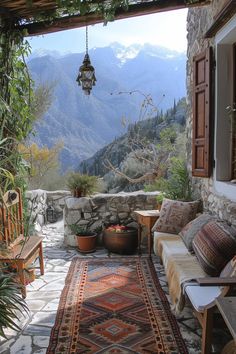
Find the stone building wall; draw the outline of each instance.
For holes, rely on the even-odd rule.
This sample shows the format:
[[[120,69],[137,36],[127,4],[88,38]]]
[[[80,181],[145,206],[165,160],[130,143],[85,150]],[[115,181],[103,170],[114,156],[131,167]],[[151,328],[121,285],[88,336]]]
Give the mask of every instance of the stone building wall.
[[[215,15],[219,12],[227,1],[228,0],[213,0],[211,4],[205,7],[189,9],[187,23],[187,33],[188,44],[187,57],[188,58],[187,65],[187,103],[188,107],[186,127],[187,131],[187,144],[188,164],[189,170],[191,170],[192,158],[192,129],[193,111],[192,113],[193,99],[192,91],[193,83],[193,57],[198,54],[199,54],[205,49],[210,46],[214,46],[214,39],[205,39],[204,35],[210,27],[214,20]],[[194,193],[196,197],[202,197],[204,210],[208,210],[217,215],[222,219],[224,219],[236,225],[236,204],[223,196],[218,195],[214,189],[213,180],[212,178],[193,178],[192,180]]]
[[[152,192],[148,193],[142,192],[125,193],[121,192],[116,194],[99,194],[90,198],[86,197],[80,198],[76,198],[70,197],[65,200],[64,216],[65,238],[65,243],[71,246],[75,246],[77,245],[75,236],[69,225],[76,224],[82,227],[85,227],[91,230],[98,230],[109,224],[118,224],[122,223],[129,226],[137,227],[135,220],[134,210],[149,210],[157,208],[157,202],[156,197],[160,192]]]

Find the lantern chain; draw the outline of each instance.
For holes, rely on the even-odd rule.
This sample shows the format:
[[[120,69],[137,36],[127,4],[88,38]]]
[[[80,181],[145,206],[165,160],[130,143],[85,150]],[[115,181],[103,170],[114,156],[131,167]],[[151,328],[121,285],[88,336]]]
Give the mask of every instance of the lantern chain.
[[[86,54],[88,54],[88,27],[86,24]]]

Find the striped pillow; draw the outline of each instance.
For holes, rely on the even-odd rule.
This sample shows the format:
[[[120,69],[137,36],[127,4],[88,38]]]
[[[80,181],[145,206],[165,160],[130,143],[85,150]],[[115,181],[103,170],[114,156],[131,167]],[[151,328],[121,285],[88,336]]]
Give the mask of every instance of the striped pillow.
[[[193,240],[196,234],[200,231],[203,226],[211,220],[214,219],[213,216],[212,216],[208,214],[202,214],[196,218],[188,223],[180,232],[179,234],[185,244],[185,245],[190,252],[193,252],[192,243]]]
[[[226,265],[236,254],[236,230],[228,225],[224,222],[221,222],[212,220],[205,224],[199,232],[195,236],[192,243],[193,249],[203,270],[209,275],[214,276],[218,276],[222,270]]]

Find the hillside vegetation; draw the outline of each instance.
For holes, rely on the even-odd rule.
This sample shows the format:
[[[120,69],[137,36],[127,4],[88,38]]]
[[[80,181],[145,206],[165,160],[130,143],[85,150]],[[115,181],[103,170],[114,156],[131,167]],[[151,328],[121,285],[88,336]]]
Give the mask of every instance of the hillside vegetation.
[[[138,179],[145,174],[153,170],[153,160],[158,161],[161,153],[164,157],[164,162],[158,162],[167,166],[159,166],[162,171],[167,167],[168,159],[174,156],[185,158],[185,133],[186,103],[185,98],[183,98],[164,114],[157,114],[156,117],[143,120],[129,125],[128,132],[115,140],[100,150],[92,157],[82,162],[78,168],[81,172],[103,177],[104,182],[104,190],[110,192],[117,192],[122,190],[129,191],[136,190],[144,187],[148,181],[142,181],[138,183],[131,182],[121,174],[127,175],[130,179]],[[122,173],[115,173],[114,169]],[[154,171],[156,175],[160,172]],[[112,171],[110,166],[114,167]],[[163,155],[166,154],[167,158]]]

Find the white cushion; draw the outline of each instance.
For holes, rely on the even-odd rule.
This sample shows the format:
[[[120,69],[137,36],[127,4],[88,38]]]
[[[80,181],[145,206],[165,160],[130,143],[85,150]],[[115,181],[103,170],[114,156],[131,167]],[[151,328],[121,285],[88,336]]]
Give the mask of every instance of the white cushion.
[[[183,244],[185,248],[186,248],[182,240],[179,235],[174,234],[159,232],[155,231],[153,234],[153,250],[156,255],[160,255],[158,253],[158,244],[162,239],[166,241],[171,241],[169,242],[176,240],[177,236],[179,239]]]
[[[201,286],[196,283],[195,285],[193,284],[185,284],[184,287],[184,291],[187,295],[194,308],[199,312],[203,312],[206,308],[210,308],[214,303],[216,298],[220,296],[222,292],[222,288],[218,286]]]
[[[169,257],[177,255],[190,255],[190,254],[183,242],[180,238],[177,240],[166,240],[160,241],[162,245],[163,251],[166,257]]]
[[[153,234],[155,239],[156,238],[163,236],[166,236],[172,238],[178,234],[168,233],[156,231],[155,230]]]

